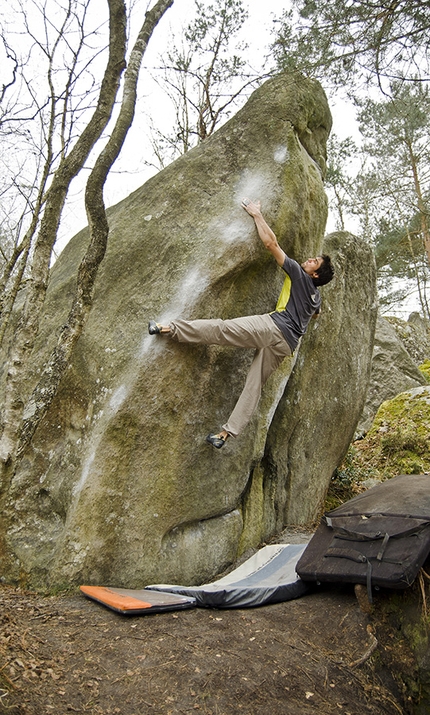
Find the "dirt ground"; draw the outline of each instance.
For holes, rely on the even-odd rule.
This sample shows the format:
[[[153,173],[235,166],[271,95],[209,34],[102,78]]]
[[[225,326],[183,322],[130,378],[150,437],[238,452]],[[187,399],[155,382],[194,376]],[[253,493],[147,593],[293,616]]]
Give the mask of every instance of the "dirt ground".
[[[398,642],[388,626],[375,626],[375,616],[365,614],[360,608],[352,586],[326,588],[293,601],[253,609],[221,610],[199,608],[144,616],[123,616],[87,599],[79,593],[49,597],[1,586],[0,677],[0,710],[11,715],[34,715],[80,713],[131,715],[173,715],[196,712],[208,715],[334,715],[387,715],[412,712],[411,704],[391,675],[390,665],[394,648],[399,657]]]

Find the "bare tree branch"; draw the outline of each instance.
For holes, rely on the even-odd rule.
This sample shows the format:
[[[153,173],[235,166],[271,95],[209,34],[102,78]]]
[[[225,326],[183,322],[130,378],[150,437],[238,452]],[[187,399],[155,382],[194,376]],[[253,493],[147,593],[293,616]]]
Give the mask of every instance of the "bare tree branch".
[[[123,98],[119,115],[109,141],[99,156],[87,182],[85,199],[90,232],[90,242],[85,255],[79,267],[76,292],[67,321],[61,332],[57,344],[27,405],[24,414],[28,415],[23,421],[20,433],[17,455],[18,459],[29,443],[40,421],[46,412],[56,393],[62,377],[68,365],[73,349],[81,334],[91,308],[93,296],[93,290],[99,267],[105,255],[109,231],[103,196],[103,188],[110,169],[118,156],[134,117],[137,85],[142,59],[151,36],[156,26],[163,15],[172,4],[174,0],[159,0],[154,8],[148,12],[133,49],[125,75]]]
[[[46,195],[45,205],[38,235],[35,242],[32,269],[25,303],[13,341],[6,380],[5,395],[3,406],[3,430],[0,442],[0,462],[6,466],[13,458],[17,448],[17,442],[23,411],[22,393],[27,365],[38,331],[40,316],[46,293],[48,281],[50,260],[53,246],[55,242],[64,202],[72,179],[79,173],[92,148],[101,135],[110,118],[125,63],[126,37],[126,12],[123,0],[108,0],[110,21],[109,58],[102,82],[97,106],[90,120],[69,154],[62,159]]]

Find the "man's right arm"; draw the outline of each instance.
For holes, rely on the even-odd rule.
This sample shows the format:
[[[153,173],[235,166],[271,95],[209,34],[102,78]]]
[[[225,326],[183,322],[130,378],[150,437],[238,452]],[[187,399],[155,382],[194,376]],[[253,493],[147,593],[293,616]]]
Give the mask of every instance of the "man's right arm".
[[[282,267],[284,263],[286,255],[285,253],[279,245],[274,233],[265,220],[260,209],[260,201],[253,202],[245,198],[242,203],[243,208],[254,218],[254,220],[258,234],[264,245],[272,254],[279,265]]]

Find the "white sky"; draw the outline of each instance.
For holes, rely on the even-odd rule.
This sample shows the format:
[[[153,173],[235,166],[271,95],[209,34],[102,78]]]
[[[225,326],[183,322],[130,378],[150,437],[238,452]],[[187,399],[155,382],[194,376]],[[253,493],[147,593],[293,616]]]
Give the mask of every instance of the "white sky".
[[[193,17],[195,8],[194,0],[174,0],[173,6],[168,10],[157,26],[149,44],[144,60],[139,82],[137,107],[134,122],[129,132],[122,151],[108,178],[105,189],[105,202],[107,206],[116,204],[148,180],[157,171],[146,166],[144,162],[151,159],[151,151],[148,139],[148,120],[146,115],[149,110],[158,122],[164,121],[166,130],[169,126],[169,104],[151,78],[150,71],[159,64],[158,58],[169,46],[173,34],[178,38],[181,31]],[[249,44],[249,61],[258,73],[268,52],[268,47],[272,39],[273,19],[280,16],[283,10],[289,6],[291,0],[243,0],[250,14],[243,29],[241,40]],[[87,224],[84,206],[83,189],[88,173],[83,171],[72,185],[67,204],[64,210],[57,245],[59,249]],[[359,136],[353,104],[340,95],[328,98],[333,117],[333,131],[341,140],[351,135],[357,140]],[[148,0],[130,0],[134,3],[132,15],[130,47],[134,42],[133,31],[136,35],[143,21]],[[95,14],[97,24],[108,17],[107,0],[91,0],[90,6]],[[16,24],[12,0],[11,5],[5,4],[0,10],[0,20],[6,18],[11,25]],[[334,216],[329,216],[327,232],[335,230]],[[5,67],[4,58],[0,57],[0,75]],[[31,6],[28,0],[24,0],[26,13]],[[213,0],[199,0],[204,5],[210,5]],[[356,226],[348,224],[347,229],[354,232]],[[149,7],[156,1],[150,0]]]
[[[147,139],[148,125],[145,113],[149,108],[154,116],[159,116],[161,122],[168,111],[168,107],[160,91],[151,80],[148,70],[158,65],[157,58],[168,46],[172,33],[178,36],[181,28],[186,26],[193,16],[195,7],[194,0],[174,0],[173,6],[168,10],[159,23],[149,43],[140,77],[138,90],[139,96],[134,122],[129,132],[120,156],[110,174],[105,187],[105,201],[107,206],[114,205],[140,186],[156,172],[144,164],[144,160],[150,158],[150,147]],[[250,56],[257,70],[263,63],[270,43],[274,17],[279,16],[288,3],[282,0],[249,0],[245,3],[249,12],[249,17],[244,27],[242,39],[250,45]],[[74,200],[72,195],[79,196],[82,179],[76,181],[71,190],[72,199],[65,211],[60,232],[61,243],[65,242],[87,224],[82,199]],[[335,104],[331,103],[334,120],[334,131],[343,139],[354,131],[354,109],[339,97]],[[136,32],[140,27],[143,17],[144,4],[140,1],[136,2],[134,23]],[[333,230],[335,224],[331,221],[327,230]],[[203,4],[211,5],[211,0],[202,0]],[[104,4],[104,0],[92,0],[98,2]]]

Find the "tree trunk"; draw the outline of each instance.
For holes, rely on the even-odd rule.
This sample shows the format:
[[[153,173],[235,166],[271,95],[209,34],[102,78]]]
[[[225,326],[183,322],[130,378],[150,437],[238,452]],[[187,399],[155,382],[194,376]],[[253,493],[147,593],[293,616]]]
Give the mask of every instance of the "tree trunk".
[[[151,35],[162,16],[173,3],[173,0],[159,0],[155,7],[146,14],[144,22],[132,51],[125,75],[123,99],[119,115],[109,141],[99,156],[87,182],[85,198],[90,234],[90,243],[79,268],[76,291],[67,322],[62,330],[57,344],[25,409],[17,450],[17,458],[21,455],[30,442],[39,422],[45,414],[57,391],[62,376],[67,368],[73,349],[81,334],[91,308],[93,296],[93,290],[99,267],[105,255],[109,231],[103,196],[103,188],[109,172],[120,152],[134,117],[137,85],[142,60]]]
[[[47,192],[44,211],[34,249],[32,272],[25,303],[11,349],[6,382],[2,416],[3,430],[0,442],[0,463],[2,468],[12,460],[17,449],[18,435],[24,406],[23,397],[26,380],[26,370],[38,331],[40,316],[46,293],[48,281],[50,260],[57,233],[63,207],[71,181],[81,170],[92,148],[101,135],[110,118],[125,63],[126,39],[126,13],[124,0],[108,0],[110,19],[109,59],[102,82],[97,106],[89,122],[69,154],[63,158]]]
[[[417,204],[420,215],[421,229],[423,240],[428,262],[430,266],[430,232],[427,220],[427,213],[425,203],[423,199],[416,160],[414,155],[412,146],[410,142],[406,142],[410,158],[413,175],[415,192],[417,197]]]

